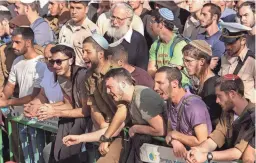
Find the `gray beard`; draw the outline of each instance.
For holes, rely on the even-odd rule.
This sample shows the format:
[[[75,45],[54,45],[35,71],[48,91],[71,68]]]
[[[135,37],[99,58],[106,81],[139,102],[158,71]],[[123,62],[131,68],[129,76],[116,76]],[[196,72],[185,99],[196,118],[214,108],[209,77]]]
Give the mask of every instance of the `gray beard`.
[[[129,26],[127,25],[125,25],[121,27],[117,28],[113,27],[110,25],[108,28],[107,35],[113,38],[115,39],[113,40],[118,40],[122,38],[127,33],[129,29]]]

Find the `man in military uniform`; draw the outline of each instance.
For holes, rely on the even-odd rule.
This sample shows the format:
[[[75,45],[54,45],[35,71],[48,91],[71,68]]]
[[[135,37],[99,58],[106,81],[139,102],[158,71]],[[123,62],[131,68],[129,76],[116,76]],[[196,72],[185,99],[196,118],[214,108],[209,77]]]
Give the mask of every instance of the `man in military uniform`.
[[[247,48],[246,41],[246,33],[252,29],[238,23],[223,23],[225,22],[221,23],[221,24],[223,31],[220,40],[224,42],[225,43],[226,53],[222,58],[221,61],[221,68],[219,74],[221,76],[228,74],[232,74],[237,75],[240,77],[244,84],[245,90],[244,88],[245,97],[249,99],[253,102],[255,103],[255,79],[256,81],[255,74],[255,55],[252,51]]]
[[[47,22],[48,22],[54,33],[57,39],[59,34],[59,33],[62,26],[66,24],[67,21],[71,19],[67,1],[50,0],[49,3],[48,7],[50,14],[45,18]]]
[[[242,80],[236,75],[231,74],[227,74],[216,81],[215,88],[217,97],[216,101],[222,106],[223,113],[217,126],[215,130],[210,134],[208,139],[198,146],[191,149],[187,154],[187,161],[192,163],[196,162],[215,161],[231,161],[235,160],[240,159],[247,147],[249,143],[253,140],[255,131],[255,104],[252,103],[244,97],[244,85]],[[221,151],[213,151],[218,147],[224,147],[225,149]]]

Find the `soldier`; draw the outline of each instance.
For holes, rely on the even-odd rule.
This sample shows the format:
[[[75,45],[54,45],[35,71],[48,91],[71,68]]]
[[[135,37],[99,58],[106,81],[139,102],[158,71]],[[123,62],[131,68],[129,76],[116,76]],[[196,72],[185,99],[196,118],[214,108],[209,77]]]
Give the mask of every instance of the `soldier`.
[[[238,23],[226,23],[222,22],[221,25],[223,29],[222,35],[219,39],[225,43],[226,53],[221,59],[221,68],[219,74],[221,76],[228,74],[232,74],[237,75],[241,78],[244,83],[245,88],[244,93],[245,91],[245,97],[249,99],[253,102],[255,102],[255,54],[250,50],[248,48],[246,44],[246,33],[252,29]]]
[[[222,116],[216,128],[209,136],[209,138],[198,146],[192,148],[187,154],[187,162],[204,162],[208,160],[208,162],[213,161],[231,161],[235,160],[240,159],[248,145],[253,139],[255,131],[255,104],[252,103],[244,97],[244,85],[242,80],[236,75],[231,74],[227,74],[216,81],[215,87],[217,98],[216,102],[222,106],[223,112]],[[224,146],[225,143],[227,145],[224,150],[220,151],[213,151],[218,147],[220,148]]]

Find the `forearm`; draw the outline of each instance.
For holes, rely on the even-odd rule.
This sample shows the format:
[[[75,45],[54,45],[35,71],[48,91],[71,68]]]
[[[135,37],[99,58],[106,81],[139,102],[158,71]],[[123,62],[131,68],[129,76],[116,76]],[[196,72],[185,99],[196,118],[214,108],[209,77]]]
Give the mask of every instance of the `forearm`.
[[[80,141],[83,142],[95,142],[99,141],[99,140],[102,134],[103,135],[105,133],[108,128],[106,127],[107,128],[103,128],[99,130],[93,132],[80,135]]]
[[[192,147],[200,145],[201,142],[194,136],[184,135],[186,134],[179,133],[179,136],[175,136],[177,137],[175,139],[179,141],[183,144],[187,146]]]
[[[126,118],[127,113],[127,109],[125,108],[118,108],[117,112],[116,112],[114,117],[110,125],[109,126],[109,127],[104,135],[108,138],[113,136],[114,133],[117,132],[120,127],[125,120]]]
[[[163,136],[163,132],[161,132],[160,128],[159,130],[154,128],[150,126],[142,125],[135,125],[132,127],[135,127],[136,133],[141,134],[149,135],[154,136]]]
[[[72,105],[68,103],[58,102],[59,103],[54,103],[50,105],[54,107],[54,110],[59,111],[69,110],[73,110],[73,109]]]
[[[68,109],[61,110],[59,109],[54,111],[54,116],[57,117],[73,118],[81,118],[86,116],[83,114],[82,108],[75,108],[77,109],[66,110]],[[55,110],[55,107],[54,108]]]
[[[18,106],[26,104],[30,102],[34,99],[34,97],[30,95],[20,98],[13,98],[8,100],[7,106]]]
[[[242,154],[242,152],[236,148],[230,148],[232,149],[228,149],[223,151],[216,151],[212,152],[213,156],[213,160],[216,161],[231,161],[236,160],[241,158]]]
[[[214,151],[217,147],[217,144],[210,138],[207,139],[207,140],[202,143],[198,146],[196,147],[199,151],[204,152],[210,152]]]

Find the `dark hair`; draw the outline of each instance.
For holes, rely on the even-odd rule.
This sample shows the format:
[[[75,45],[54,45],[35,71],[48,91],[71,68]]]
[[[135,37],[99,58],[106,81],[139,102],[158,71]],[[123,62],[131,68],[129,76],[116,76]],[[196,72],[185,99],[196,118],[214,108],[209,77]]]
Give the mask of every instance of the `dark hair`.
[[[35,42],[34,41],[34,34],[33,30],[29,27],[18,27],[14,28],[14,29],[12,33],[12,37],[13,36],[21,35],[24,40],[31,40],[31,43]]]
[[[31,7],[32,11],[37,11],[38,12],[40,8],[40,2],[38,1],[36,1],[34,2],[26,4],[24,2],[23,4]]]
[[[249,6],[254,14],[255,14],[255,2],[251,1],[247,1],[243,3],[239,6],[238,11],[243,7],[245,6]]]
[[[0,11],[0,23],[5,19],[9,20],[8,21],[12,19],[12,17],[10,11]]]
[[[151,16],[154,17],[155,17],[155,21],[158,23],[161,23],[162,22],[166,28],[170,30],[171,31],[175,30],[174,29],[174,21],[172,21],[168,20],[161,16],[158,10],[154,11],[153,10]]]
[[[232,74],[228,74],[224,76],[218,78],[215,83],[215,87],[216,87],[220,86],[220,90],[226,92],[226,93],[233,90],[234,91],[241,95],[242,96],[244,96],[244,86],[243,81],[237,76]]]
[[[131,74],[125,69],[123,68],[115,68],[110,70],[105,74],[104,79],[105,80],[106,80],[112,77],[113,78],[118,80],[118,82],[121,81],[125,81],[130,85],[135,85],[135,81]]]
[[[173,67],[163,66],[164,67],[160,67],[156,72],[157,73],[165,72],[167,77],[168,81],[171,82],[174,80],[177,80],[179,83],[179,87],[182,87],[182,74],[178,68],[177,67]]]
[[[84,5],[84,6],[88,6],[89,2],[90,1],[82,0],[72,0],[68,2],[71,3],[80,3]]]
[[[210,64],[211,60],[211,56],[210,56],[204,52],[193,46],[189,44],[188,44],[184,46],[182,50],[182,52],[184,56],[188,56],[194,58],[198,60],[202,58],[205,59],[206,63],[209,64]]]
[[[217,23],[219,21],[221,14],[221,9],[218,5],[211,3],[207,3],[202,6],[204,7],[210,7],[210,10],[209,11],[213,17],[216,13],[217,17]]]
[[[124,46],[120,44],[114,47],[110,47],[109,50],[109,54],[113,57],[111,57],[113,61],[118,62],[116,61],[122,60],[126,63],[128,63],[128,52],[124,47]]]
[[[52,54],[59,52],[63,54],[64,54],[70,58],[73,58],[75,62],[75,53],[73,48],[63,45],[57,45],[53,47],[52,47],[50,51]]]
[[[104,49],[90,36],[86,38],[85,38],[83,42],[83,44],[87,43],[91,43],[93,47],[96,51],[96,52],[103,51],[104,53],[104,58],[107,59],[108,58],[108,54],[105,49]]]

